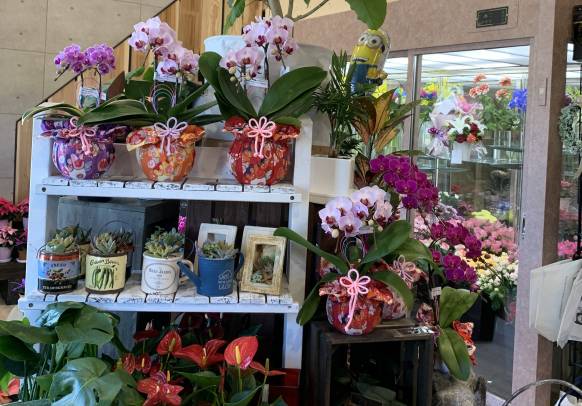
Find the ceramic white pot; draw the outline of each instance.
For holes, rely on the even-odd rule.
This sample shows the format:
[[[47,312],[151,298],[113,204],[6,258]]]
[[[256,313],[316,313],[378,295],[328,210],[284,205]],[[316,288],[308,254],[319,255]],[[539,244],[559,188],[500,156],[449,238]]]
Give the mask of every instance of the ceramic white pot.
[[[11,261],[12,259],[12,253],[13,247],[0,247],[0,263],[6,263]]]
[[[353,158],[349,159],[339,158],[330,158],[326,156],[314,155],[311,160],[311,183],[310,194],[323,197],[346,196],[351,194],[354,188],[354,182],[355,162]]]
[[[191,262],[183,259],[183,254],[175,255],[169,258],[159,258],[143,253],[142,275],[141,288],[144,293],[151,294],[173,294],[177,292],[180,276],[180,271],[179,262],[185,263],[192,271],[193,267]]]
[[[451,154],[451,164],[460,164],[465,161],[469,161],[471,157],[471,144],[467,142],[459,143],[454,141],[453,146],[453,150]]]

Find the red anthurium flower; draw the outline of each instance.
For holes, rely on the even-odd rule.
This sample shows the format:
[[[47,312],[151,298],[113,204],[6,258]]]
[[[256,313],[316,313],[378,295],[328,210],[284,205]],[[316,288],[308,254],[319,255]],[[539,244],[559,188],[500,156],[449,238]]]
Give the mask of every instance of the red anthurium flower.
[[[224,340],[218,340],[214,339],[209,341],[203,346],[196,344],[185,347],[173,354],[177,358],[183,358],[191,360],[198,365],[201,369],[205,369],[211,366],[221,362],[225,359],[222,354],[217,354],[218,350],[226,343]]]
[[[236,366],[242,369],[246,369],[251,363],[258,349],[258,339],[254,336],[243,336],[245,337],[240,337],[232,341],[226,348],[224,354],[224,358],[229,365]]]
[[[172,330],[165,335],[160,342],[157,347],[157,353],[160,355],[165,355],[169,353],[172,354],[177,351],[181,350],[182,346],[181,338],[176,330]]]
[[[121,358],[121,361],[123,369],[130,374],[133,374],[136,368],[136,360],[134,355],[130,353],[126,353],[128,354],[124,354]]]
[[[142,373],[147,374],[150,370],[152,366],[152,362],[150,356],[147,354],[141,354],[136,358],[135,363],[135,370]]]
[[[143,405],[144,406],[168,405],[175,406],[180,406],[181,402],[181,397],[177,394],[183,390],[182,386],[167,384],[168,380],[165,374],[161,372],[158,372],[151,377],[138,381],[137,386],[138,391],[147,395],[147,398]]]
[[[153,322],[147,323],[147,324],[145,330],[141,331],[135,333],[133,337],[135,341],[139,342],[147,339],[159,337],[159,331],[155,330],[153,327]]]
[[[264,366],[258,362],[253,361],[249,364],[251,368],[265,376],[276,376],[285,375],[286,373],[282,371],[272,370],[269,369],[269,361],[267,358],[266,362],[265,366]]]

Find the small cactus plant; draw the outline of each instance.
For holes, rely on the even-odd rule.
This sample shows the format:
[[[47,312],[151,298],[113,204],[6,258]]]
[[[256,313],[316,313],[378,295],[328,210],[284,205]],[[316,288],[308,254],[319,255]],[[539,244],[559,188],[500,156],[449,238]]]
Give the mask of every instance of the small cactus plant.
[[[71,235],[63,237],[63,236],[56,235],[46,243],[45,250],[48,253],[59,254],[63,254],[72,252],[78,250],[78,246],[75,240],[74,236]]]
[[[112,233],[106,232],[98,235],[94,238],[92,245],[92,252],[97,255],[110,256],[118,253],[118,245],[117,241],[115,237]]]
[[[160,258],[168,258],[182,252],[185,240],[184,235],[180,234],[174,227],[169,231],[165,231],[162,227],[157,227],[156,231],[153,233],[145,244],[145,253],[148,255]]]
[[[235,256],[238,252],[231,243],[229,244],[223,241],[214,242],[210,241],[206,241],[202,246],[201,251],[201,255],[206,258],[213,259],[222,259],[231,258]]]
[[[119,249],[127,251],[129,249],[133,246],[133,233],[130,231],[123,229],[125,228],[120,228],[118,231],[111,233],[113,235],[116,240]]]
[[[71,225],[57,230],[55,235],[62,238],[66,238],[68,236],[73,236],[77,244],[80,245],[86,244],[91,242],[90,234],[92,229],[84,229],[78,224],[75,225]]]

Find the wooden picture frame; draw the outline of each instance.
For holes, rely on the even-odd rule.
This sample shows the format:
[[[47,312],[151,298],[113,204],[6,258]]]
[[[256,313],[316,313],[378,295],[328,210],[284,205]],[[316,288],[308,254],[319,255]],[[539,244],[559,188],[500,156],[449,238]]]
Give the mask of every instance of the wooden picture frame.
[[[207,223],[201,223],[200,225],[198,237],[197,242],[198,247],[201,248],[204,243],[208,240],[209,236],[214,236],[212,240],[219,241],[225,241],[226,243],[234,246],[237,232],[237,227],[232,225],[228,225]]]
[[[246,251],[242,277],[240,285],[241,291],[251,292],[264,294],[277,295],[281,295],[282,280],[286,246],[286,238],[280,237],[259,235],[249,236]],[[272,265],[272,273],[266,272],[266,276],[270,279],[270,283],[258,282],[256,277],[265,278],[265,272],[257,270],[257,265],[259,265],[262,258],[271,257],[271,253],[273,254]]]
[[[250,236],[273,236],[274,232],[275,232],[276,228],[270,227],[248,226],[248,225],[244,227],[242,236],[241,247],[241,253],[245,254],[247,250],[247,246],[249,242]]]

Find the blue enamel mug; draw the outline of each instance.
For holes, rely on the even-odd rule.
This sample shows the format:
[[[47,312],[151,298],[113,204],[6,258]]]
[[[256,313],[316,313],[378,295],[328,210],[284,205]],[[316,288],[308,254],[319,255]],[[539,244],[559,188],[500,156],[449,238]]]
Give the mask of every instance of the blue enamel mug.
[[[238,263],[235,267],[235,257],[223,259],[214,259],[208,258],[198,255],[198,275],[190,270],[185,264],[179,263],[180,268],[182,273],[188,277],[195,285],[199,294],[211,297],[220,296],[226,296],[232,293],[235,282],[235,276],[242,267],[245,258],[240,254],[238,259]]]

